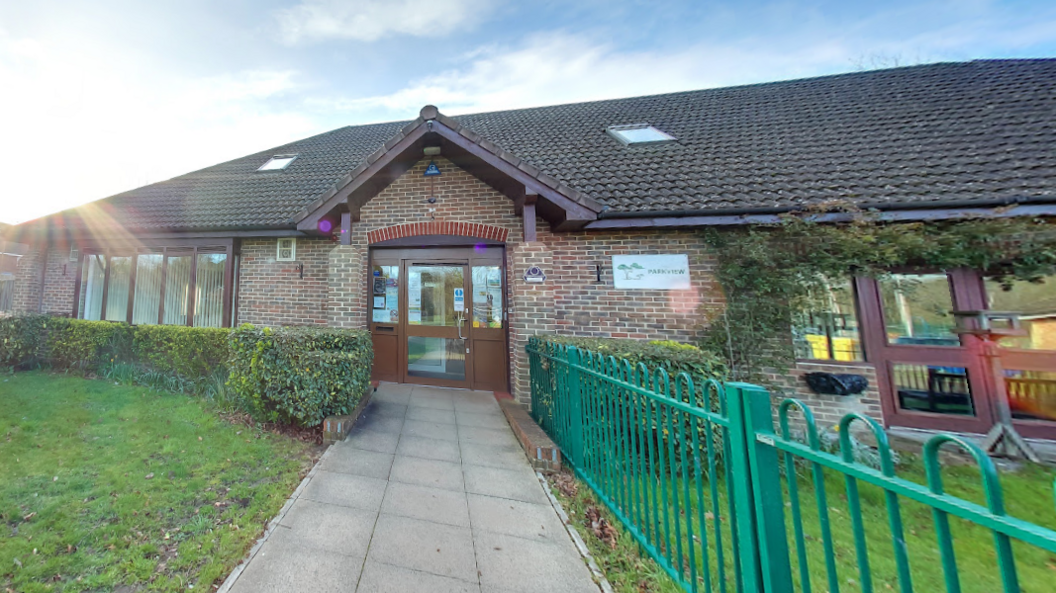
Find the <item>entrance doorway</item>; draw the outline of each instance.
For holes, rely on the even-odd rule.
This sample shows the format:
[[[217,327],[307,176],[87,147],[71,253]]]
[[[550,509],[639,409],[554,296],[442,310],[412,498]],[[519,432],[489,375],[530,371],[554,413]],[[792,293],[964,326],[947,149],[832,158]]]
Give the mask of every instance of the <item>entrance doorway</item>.
[[[375,356],[373,375],[376,380],[498,391],[508,390],[508,360],[504,249],[499,246],[430,248],[372,248],[368,301]]]

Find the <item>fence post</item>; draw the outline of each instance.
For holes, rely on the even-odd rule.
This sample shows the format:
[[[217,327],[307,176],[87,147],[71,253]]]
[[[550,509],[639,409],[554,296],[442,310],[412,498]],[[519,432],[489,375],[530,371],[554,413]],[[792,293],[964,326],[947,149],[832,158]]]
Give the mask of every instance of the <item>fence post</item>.
[[[778,455],[773,445],[773,420],[769,393],[761,387],[744,383],[726,384],[727,402],[730,425],[732,467],[734,476],[749,476],[748,480],[736,480],[734,485],[735,509],[737,516],[739,555],[744,583],[744,590],[771,593],[791,593],[793,589],[787,532],[784,519],[784,504]]]
[[[569,346],[567,350],[568,390],[570,444],[572,461],[572,465],[577,468],[583,469],[583,443],[584,439],[583,430],[582,378],[580,369],[581,353],[577,347]]]

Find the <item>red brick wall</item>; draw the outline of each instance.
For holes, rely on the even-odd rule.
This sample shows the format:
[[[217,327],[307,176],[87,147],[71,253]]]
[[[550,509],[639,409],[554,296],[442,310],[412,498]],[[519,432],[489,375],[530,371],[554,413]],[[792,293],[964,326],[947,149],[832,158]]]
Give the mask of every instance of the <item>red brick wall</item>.
[[[72,316],[77,275],[77,262],[69,262],[69,250],[51,250],[48,255],[43,298],[43,312],[60,316]]]
[[[330,255],[336,244],[333,240],[298,238],[296,246],[296,262],[276,261],[277,239],[248,239],[242,241],[238,293],[238,318],[236,324],[243,323],[272,326],[303,325],[325,325],[329,322],[328,303]]]
[[[16,275],[16,283],[13,301],[13,312],[18,313],[40,313],[41,278],[42,262],[42,252],[38,249],[34,248],[19,259]]]

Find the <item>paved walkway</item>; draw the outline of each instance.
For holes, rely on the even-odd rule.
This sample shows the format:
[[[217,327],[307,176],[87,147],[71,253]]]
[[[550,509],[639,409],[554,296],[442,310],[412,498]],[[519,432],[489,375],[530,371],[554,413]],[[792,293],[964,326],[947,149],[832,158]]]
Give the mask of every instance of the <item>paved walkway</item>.
[[[231,589],[235,593],[266,592],[361,592],[598,593],[598,589],[538,481],[491,393],[390,384],[382,384],[346,442],[335,444],[316,473]]]

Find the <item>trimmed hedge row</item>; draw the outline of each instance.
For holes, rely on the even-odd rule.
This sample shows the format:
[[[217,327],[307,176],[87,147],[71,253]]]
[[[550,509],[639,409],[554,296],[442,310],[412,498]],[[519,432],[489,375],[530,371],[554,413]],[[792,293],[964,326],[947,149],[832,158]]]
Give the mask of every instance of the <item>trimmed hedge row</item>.
[[[284,328],[276,330],[256,327],[247,324],[233,331],[230,336],[231,354],[229,361],[231,376],[228,385],[251,405],[255,413],[270,421],[294,422],[307,426],[318,425],[328,416],[350,413],[370,386],[371,365],[373,358],[372,340],[368,331],[321,328]]]
[[[636,367],[643,362],[650,371],[663,367],[672,379],[680,372],[686,372],[693,378],[701,377],[723,379],[727,376],[727,367],[725,361],[715,354],[692,345],[671,341],[651,341],[630,339],[573,337],[552,335],[545,335],[537,337],[547,342],[578,348],[628,361]]]
[[[97,373],[106,377],[168,389],[203,394],[226,390],[225,397],[263,421],[296,423],[306,426],[318,425],[328,416],[351,412],[369,386],[373,351],[368,331],[321,328],[259,328],[247,324],[235,330],[156,325],[131,326],[121,323],[67,319],[40,315],[26,315],[0,318],[0,367],[26,368],[44,366],[83,373]]]
[[[174,326],[132,326],[122,323],[80,320],[37,315],[24,315],[0,318],[0,366],[25,367],[44,365],[59,369],[98,373],[111,364],[136,364],[144,368],[193,380],[222,371],[229,354],[227,329]]]

